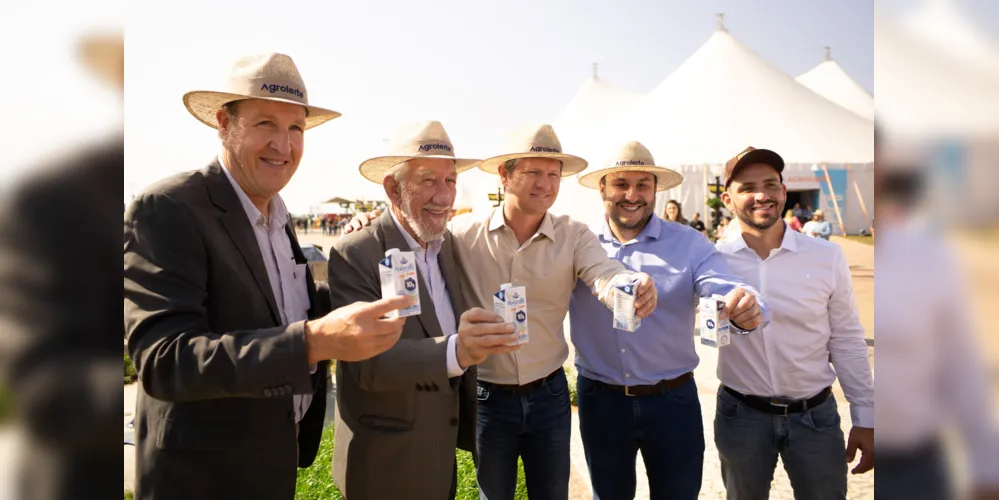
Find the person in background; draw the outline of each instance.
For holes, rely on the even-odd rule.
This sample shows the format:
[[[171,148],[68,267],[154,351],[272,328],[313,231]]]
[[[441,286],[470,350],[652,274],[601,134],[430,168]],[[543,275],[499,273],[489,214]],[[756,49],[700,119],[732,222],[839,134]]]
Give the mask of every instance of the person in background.
[[[802,224],[794,214],[794,210],[787,210],[784,219],[788,227],[792,230],[797,232],[801,232],[802,228]]]
[[[685,225],[689,222],[682,216],[682,209],[679,203],[675,200],[670,200],[666,203],[665,210],[665,220]]]
[[[705,226],[703,222],[700,218],[700,214],[695,212],[692,217],[691,221],[689,223],[690,226],[703,234],[705,231]]]
[[[821,210],[816,210],[812,215],[812,220],[805,224],[801,231],[810,237],[816,237],[828,240],[832,232],[832,224],[824,219],[824,212]]]

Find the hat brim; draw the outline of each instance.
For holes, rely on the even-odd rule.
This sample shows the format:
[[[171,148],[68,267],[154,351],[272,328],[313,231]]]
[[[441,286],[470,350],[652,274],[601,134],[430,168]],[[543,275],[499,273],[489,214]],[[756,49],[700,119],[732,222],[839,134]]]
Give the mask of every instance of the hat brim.
[[[255,96],[212,91],[190,91],[183,96],[184,105],[193,116],[206,125],[214,129],[218,128],[216,114],[225,104],[239,100],[256,99],[287,103],[304,107],[307,111],[306,124],[306,129],[309,129],[341,116],[341,113],[331,110],[314,106],[308,106],[296,101],[280,98]]]
[[[456,172],[459,173],[471,169],[482,161],[478,159],[472,159],[456,158],[444,155],[423,155],[421,156],[389,156],[372,158],[361,163],[359,170],[362,176],[368,180],[377,184],[382,184],[385,176],[393,167],[409,160],[430,158],[433,159],[446,159],[455,161]]]
[[[732,182],[740,170],[750,165],[761,163],[768,165],[775,169],[781,177],[785,166],[784,160],[780,155],[773,151],[765,149],[756,149],[747,153],[737,161],[726,181],[726,187]]]
[[[562,170],[561,177],[566,177],[577,174],[587,168],[588,163],[585,159],[572,155],[557,153],[550,153],[531,152],[527,153],[519,153],[503,155],[490,158],[482,161],[478,166],[483,171],[492,174],[499,175],[498,168],[507,161],[516,159],[529,158],[550,158],[558,160],[562,162]]]
[[[606,175],[616,172],[633,171],[648,172],[654,174],[657,179],[656,192],[664,191],[680,185],[683,181],[683,176],[679,172],[665,167],[657,166],[616,166],[593,171],[579,178],[579,182],[582,186],[593,189],[600,189],[600,182]]]

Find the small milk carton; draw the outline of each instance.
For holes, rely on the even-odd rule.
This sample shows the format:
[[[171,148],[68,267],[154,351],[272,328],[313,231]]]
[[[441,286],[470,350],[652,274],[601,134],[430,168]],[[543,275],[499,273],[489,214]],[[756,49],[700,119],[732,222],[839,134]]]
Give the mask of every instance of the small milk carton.
[[[723,313],[725,303],[722,297],[716,295],[710,298],[699,298],[700,329],[701,343],[713,347],[721,347],[730,344],[731,336],[729,320]]]
[[[386,317],[404,317],[421,314],[419,298],[418,276],[414,252],[404,252],[394,248],[386,251],[385,256],[379,263],[382,297],[385,298],[397,295],[405,295],[412,296],[415,300],[414,304],[406,308],[388,313]]]
[[[613,328],[632,332],[636,331],[641,325],[641,320],[635,313],[635,304],[638,291],[638,287],[637,280],[633,282],[615,286],[614,295],[613,324]]]
[[[522,286],[513,286],[509,282],[501,285],[500,289],[493,297],[494,312],[498,315],[503,318],[505,323],[513,323],[515,326],[515,331],[518,335],[518,339],[508,345],[526,344],[529,340],[527,319],[526,296],[526,288]]]

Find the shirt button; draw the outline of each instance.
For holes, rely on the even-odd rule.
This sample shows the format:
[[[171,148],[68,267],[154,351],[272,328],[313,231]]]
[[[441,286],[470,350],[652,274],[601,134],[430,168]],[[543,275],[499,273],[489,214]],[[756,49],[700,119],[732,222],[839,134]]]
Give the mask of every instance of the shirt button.
[[[625,353],[626,351],[626,349],[622,348],[621,351],[621,353]]]
[[[626,378],[630,378],[631,376],[631,374],[630,373],[626,373],[625,376]]]
[[[453,416],[450,420],[450,425],[453,427],[457,427],[458,425],[458,418],[454,417]]]

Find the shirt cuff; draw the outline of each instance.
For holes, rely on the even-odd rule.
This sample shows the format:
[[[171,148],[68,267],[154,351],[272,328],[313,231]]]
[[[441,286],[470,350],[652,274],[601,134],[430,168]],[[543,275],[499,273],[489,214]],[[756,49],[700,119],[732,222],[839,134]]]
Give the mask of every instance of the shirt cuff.
[[[874,427],[875,414],[873,406],[862,406],[851,404],[850,407],[850,411],[852,423],[855,427],[869,428],[873,429]]]
[[[448,343],[446,351],[447,361],[447,368],[448,378],[458,377],[464,374],[465,370],[461,368],[458,362],[456,350],[457,348],[456,341],[457,335],[450,335],[447,341]]]

